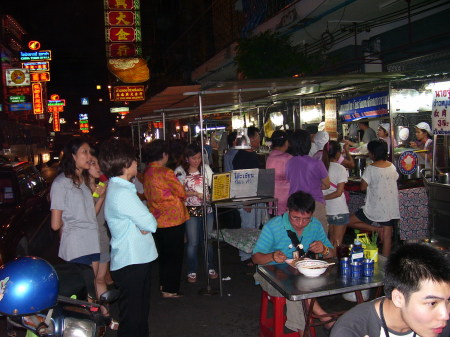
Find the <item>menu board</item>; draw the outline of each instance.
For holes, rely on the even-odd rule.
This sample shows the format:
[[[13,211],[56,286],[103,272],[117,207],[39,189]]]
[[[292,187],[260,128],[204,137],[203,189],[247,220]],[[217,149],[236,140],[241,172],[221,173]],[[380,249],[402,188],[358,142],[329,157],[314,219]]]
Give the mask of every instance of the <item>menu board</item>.
[[[242,170],[233,170],[231,173],[231,178],[230,195],[232,198],[247,197],[252,197],[257,196],[258,186],[258,169],[244,169]]]
[[[231,174],[229,173],[222,173],[220,174],[214,174],[212,180],[212,201],[222,200],[225,199],[229,199],[230,197],[230,178]]]

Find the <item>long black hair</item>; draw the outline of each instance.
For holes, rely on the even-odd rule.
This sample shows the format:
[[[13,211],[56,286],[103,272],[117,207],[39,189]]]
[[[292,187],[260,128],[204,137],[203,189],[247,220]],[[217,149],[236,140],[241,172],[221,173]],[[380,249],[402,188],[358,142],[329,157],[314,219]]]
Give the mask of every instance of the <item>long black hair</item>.
[[[310,134],[305,130],[304,130],[299,129],[294,131],[291,138],[292,154],[295,156],[299,156],[308,155],[311,148],[311,141]]]
[[[191,157],[195,156],[196,154],[201,153],[201,148],[198,144],[194,143],[195,144],[188,144],[185,149],[184,152],[184,161],[182,162],[182,166],[187,175],[189,175],[189,167],[188,158]],[[201,173],[202,173],[202,169],[203,167],[202,162],[200,162],[199,171]]]
[[[63,149],[63,156],[62,156],[59,168],[59,172],[64,174],[67,178],[71,178],[76,186],[80,186],[82,182],[76,172],[76,164],[73,155],[76,155],[80,147],[85,144],[89,144],[87,140],[81,137],[74,137],[67,143],[65,145]]]

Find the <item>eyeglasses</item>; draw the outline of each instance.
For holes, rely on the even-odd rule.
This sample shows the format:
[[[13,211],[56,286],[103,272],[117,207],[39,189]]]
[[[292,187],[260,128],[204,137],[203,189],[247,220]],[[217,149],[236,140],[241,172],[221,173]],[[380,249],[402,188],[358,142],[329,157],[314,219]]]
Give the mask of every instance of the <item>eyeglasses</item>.
[[[290,214],[289,213],[289,218],[291,222],[300,223],[307,223],[307,224],[311,222],[312,217],[301,217],[293,216]]]

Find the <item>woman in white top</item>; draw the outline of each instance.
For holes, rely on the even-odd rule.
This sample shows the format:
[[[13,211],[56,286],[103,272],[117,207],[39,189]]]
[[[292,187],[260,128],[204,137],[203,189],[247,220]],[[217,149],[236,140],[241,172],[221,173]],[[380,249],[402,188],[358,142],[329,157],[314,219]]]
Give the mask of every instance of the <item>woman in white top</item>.
[[[378,231],[381,236],[381,241],[383,242],[382,255],[387,256],[391,253],[393,226],[395,226],[400,217],[399,208],[399,197],[397,184],[397,180],[399,176],[395,167],[392,163],[387,160],[387,143],[381,140],[374,140],[368,143],[369,158],[374,162],[365,168],[361,181],[361,190],[367,190],[365,205],[350,217],[349,227],[373,231]],[[382,228],[373,226],[373,222],[380,224]]]
[[[390,123],[380,123],[377,130],[377,134],[378,138],[383,140],[387,143],[388,147],[388,154],[390,154],[391,146],[390,127]],[[394,140],[394,147],[397,147],[397,143],[395,139]]]
[[[329,227],[330,240],[334,247],[338,246],[343,243],[343,239],[350,216],[349,211],[345,197],[344,190],[345,183],[348,181],[348,172],[345,167],[338,163],[342,150],[340,144],[336,141],[330,141],[328,147],[328,151],[329,165],[328,170],[330,181],[330,188],[322,191],[326,202],[326,210]]]
[[[190,215],[190,219],[186,221],[187,249],[188,274],[187,281],[194,284],[197,280],[197,272],[198,262],[197,258],[199,246],[203,246],[204,239],[203,220],[203,201],[209,199],[209,189],[211,186],[213,172],[207,164],[202,165],[201,147],[196,144],[189,144],[184,151],[184,160],[183,164],[177,167],[174,172],[180,182],[184,187],[186,191],[186,206]],[[208,274],[211,279],[216,279],[218,275],[215,270],[213,262],[213,248],[208,239]],[[208,234],[212,231],[214,218],[211,208],[208,208],[206,218]],[[203,199],[204,188],[202,171],[204,166],[205,170],[204,174],[206,181],[206,195]]]

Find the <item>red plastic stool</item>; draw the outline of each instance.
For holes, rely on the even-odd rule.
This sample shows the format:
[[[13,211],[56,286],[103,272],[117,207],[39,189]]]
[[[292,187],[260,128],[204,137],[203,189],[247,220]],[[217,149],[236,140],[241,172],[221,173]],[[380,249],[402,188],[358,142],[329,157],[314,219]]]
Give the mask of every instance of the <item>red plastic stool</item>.
[[[284,297],[278,297],[270,296],[266,291],[262,291],[261,300],[260,318],[260,322],[259,337],[297,337],[299,336],[298,332],[284,333],[284,325],[287,318],[285,314],[285,310],[286,300]],[[273,308],[273,312],[271,317],[268,317],[268,308],[269,300],[272,304]],[[314,327],[310,327],[310,336],[316,336]]]

